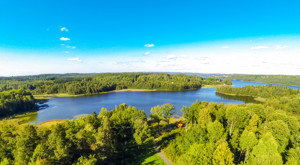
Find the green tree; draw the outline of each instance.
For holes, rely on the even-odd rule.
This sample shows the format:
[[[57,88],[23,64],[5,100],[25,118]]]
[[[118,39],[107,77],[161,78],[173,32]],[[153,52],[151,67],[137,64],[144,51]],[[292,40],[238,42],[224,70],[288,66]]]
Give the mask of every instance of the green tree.
[[[272,134],[278,143],[278,150],[280,153],[284,152],[285,149],[289,142],[290,132],[288,127],[286,123],[281,120],[276,120],[278,121],[272,121],[268,123],[267,122],[267,126],[268,130],[270,130]]]
[[[245,128],[248,124],[250,117],[250,115],[246,108],[238,105],[230,105],[226,110],[226,117],[229,128],[229,135],[231,136],[234,129],[241,129]]]
[[[255,146],[254,147],[250,155],[249,160],[249,164],[254,165],[268,164],[273,165],[282,165],[283,163],[282,158],[279,152],[278,151],[278,144],[276,140],[274,138],[271,133],[266,133],[259,141],[257,145]]]
[[[31,158],[31,162],[30,164],[34,165],[38,164],[42,164],[46,165],[48,164],[52,164],[55,162],[51,162],[51,156],[54,156],[51,154],[51,150],[49,150],[47,146],[45,145],[47,144],[42,143],[40,144],[38,144],[34,151],[33,156]]]
[[[259,122],[260,122],[259,116],[255,114],[253,114],[249,122],[249,124],[246,128],[246,130],[251,131],[249,132],[254,132],[255,133],[257,131]]]
[[[76,164],[73,165],[96,165],[97,163],[97,158],[96,160],[95,155],[89,155],[88,157],[84,156],[81,156],[78,160]]]
[[[219,144],[213,154],[213,164],[218,165],[232,165],[234,164],[233,161],[234,160],[232,152],[231,152],[227,142],[221,142],[223,143]]]
[[[246,163],[248,156],[250,152],[257,143],[258,142],[254,133],[252,132],[250,132],[246,130],[244,130],[240,138],[240,144],[239,142],[240,147],[242,150],[242,151],[246,152],[245,155],[244,163]]]
[[[98,132],[95,135],[96,143],[98,150],[104,154],[106,156],[112,155],[113,151],[112,149],[113,145],[113,134],[110,121],[108,117],[107,116],[103,116],[102,119],[102,125],[98,128]]]
[[[164,120],[168,123],[166,124],[169,124],[170,119],[173,114],[175,113],[175,109],[174,105],[173,105],[170,103],[165,103],[167,104],[163,104],[161,107],[161,108],[163,112],[163,116]]]
[[[20,134],[20,136],[19,136],[16,144],[15,159],[15,164],[28,164],[33,153],[35,148],[36,148],[39,138],[37,135],[36,129],[35,126],[31,125],[26,125]]]
[[[133,135],[137,144],[140,145],[141,145],[151,137],[151,133],[149,128],[147,122],[140,119],[136,119],[138,120],[135,120],[134,125],[135,133]]]
[[[5,158],[1,160],[0,165],[13,165],[14,164],[12,160]]]
[[[287,160],[288,160],[286,164],[293,164],[293,162],[298,162],[299,165],[300,161],[300,147],[296,147],[298,148],[292,148],[288,151],[287,156]]]
[[[210,122],[211,124],[212,120],[210,110],[208,107],[204,107],[206,108],[200,109],[199,113],[198,122],[201,126],[206,127]]]
[[[225,130],[223,126],[220,122],[216,121],[212,123],[209,123],[207,127],[208,135],[208,139],[212,142],[216,142],[221,139],[222,135],[223,136],[225,132]]]
[[[185,164],[192,165],[197,165],[201,164],[206,165],[212,165],[212,163],[213,153],[215,148],[213,143],[208,143],[204,144],[194,143],[188,150],[187,152],[180,157],[176,163],[176,164],[183,165],[187,165]]]
[[[164,115],[163,112],[163,111],[159,105],[158,106],[152,107],[150,111],[151,112],[150,116],[153,120],[153,121],[157,122],[158,126],[159,126],[160,121],[162,120]]]

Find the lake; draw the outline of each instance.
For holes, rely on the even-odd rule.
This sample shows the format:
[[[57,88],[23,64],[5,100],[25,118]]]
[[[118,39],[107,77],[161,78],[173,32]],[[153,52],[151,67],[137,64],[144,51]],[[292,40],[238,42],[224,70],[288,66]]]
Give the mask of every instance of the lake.
[[[197,90],[193,91],[173,92],[120,92],[110,93],[99,95],[93,96],[71,97],[56,97],[49,99],[46,103],[48,107],[37,112],[37,116],[34,122],[37,124],[45,121],[57,119],[73,119],[76,115],[85,114],[90,114],[94,112],[99,113],[103,106],[109,110],[114,109],[115,105],[126,103],[127,105],[134,106],[140,110],[144,110],[149,117],[151,107],[158,105],[161,105],[165,103],[170,103],[174,105],[176,109],[176,114],[181,115],[181,111],[182,106],[189,106],[194,103],[197,99],[200,101],[204,101],[221,103],[230,104],[235,104],[254,103],[255,101],[250,97],[230,97],[218,94],[215,93],[215,88],[204,88]],[[231,81],[235,87],[241,87],[249,85],[268,85],[267,83],[249,82],[242,81],[236,80]],[[295,88],[300,89],[300,86]]]

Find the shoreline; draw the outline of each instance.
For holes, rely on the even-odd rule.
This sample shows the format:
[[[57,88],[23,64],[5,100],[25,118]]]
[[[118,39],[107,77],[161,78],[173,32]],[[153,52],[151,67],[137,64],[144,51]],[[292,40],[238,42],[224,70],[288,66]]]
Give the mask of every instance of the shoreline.
[[[216,92],[217,93],[230,96],[246,97],[252,97],[254,100],[262,103],[266,101],[268,99],[261,97],[255,97],[248,95],[244,95],[232,94],[228,93]]]
[[[149,89],[122,89],[120,90],[115,90],[106,92],[102,92],[97,94],[83,94],[73,95],[65,93],[55,94],[47,94],[37,95],[33,95],[35,99],[49,99],[55,97],[75,97],[88,96],[92,96],[105,94],[117,92],[153,92],[164,91],[168,91],[166,90]]]
[[[115,90],[106,92],[102,92],[97,94],[83,94],[73,95],[65,93],[55,94],[49,94],[33,95],[35,99],[39,99],[41,100],[46,99],[50,99],[54,97],[75,97],[88,96],[92,96],[105,94],[119,92],[182,92],[179,90],[177,91],[165,89],[123,89],[119,90]],[[214,88],[218,86],[223,86],[221,85],[206,85],[202,87],[197,89],[191,89],[194,90],[198,90],[202,88]],[[184,91],[192,91],[190,90],[181,90]]]

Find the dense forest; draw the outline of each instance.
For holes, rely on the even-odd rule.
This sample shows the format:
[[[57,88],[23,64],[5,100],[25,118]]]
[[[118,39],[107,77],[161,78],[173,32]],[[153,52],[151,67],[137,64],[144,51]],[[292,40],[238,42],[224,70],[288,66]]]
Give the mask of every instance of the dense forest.
[[[227,105],[221,104],[196,101],[192,106],[182,108],[183,115],[186,120],[185,128],[174,130],[163,135],[159,138],[162,150],[168,158],[172,160],[174,164],[188,164],[192,165],[201,164],[286,164],[300,164],[300,134],[299,130],[300,126],[299,120],[300,114],[300,94],[291,92],[286,87],[269,86],[261,87],[250,87],[245,95],[252,92],[256,96],[259,94],[255,93],[263,88],[268,91],[272,91],[276,88],[281,88],[283,95],[280,94],[276,96],[268,98],[266,102],[262,104]]]
[[[282,75],[226,75],[226,77],[230,77],[232,79],[245,81],[258,82],[268,83],[275,84],[289,85],[294,86],[300,86],[300,76]]]
[[[0,78],[0,91],[3,91],[15,89],[23,89],[30,90],[31,93],[35,95],[46,94],[52,94],[65,93],[73,95],[83,94],[88,95],[94,94],[98,94],[102,92],[125,89],[146,89],[169,90],[174,90],[178,91],[183,90],[192,90],[201,88],[202,85],[219,85],[224,83],[221,79],[217,78],[208,78],[204,79],[201,77],[193,75],[177,74],[155,73],[104,73],[102,74],[76,74],[54,75],[46,75],[28,76]]]
[[[299,121],[300,113],[300,93],[292,92],[288,88],[276,86],[250,87],[247,92],[253,93],[257,96],[255,91],[259,91],[263,88],[268,91],[279,90],[285,94],[267,98],[263,104],[243,104],[239,105],[202,102],[197,101],[189,107],[184,106],[181,110],[183,114],[183,128],[174,128],[174,123],[170,123],[170,118],[174,112],[174,106],[168,103],[160,106],[156,106],[151,109],[150,120],[142,110],[123,104],[110,111],[103,107],[98,116],[96,113],[74,120],[67,120],[59,124],[44,128],[33,125],[6,122],[0,126],[0,160],[2,164],[130,164],[140,164],[139,159],[147,153],[153,152],[154,140],[168,158],[175,164],[181,165],[190,164],[276,164],[300,164],[300,125]]]
[[[0,92],[0,118],[19,113],[26,112],[30,111],[37,110],[38,107],[36,107],[35,101],[31,93],[25,90],[21,89],[15,89],[13,90]]]
[[[152,145],[153,138],[147,123],[147,117],[144,112],[133,107],[123,104],[113,110],[109,111],[103,108],[98,116],[96,113],[76,120],[68,120],[61,124],[56,125],[50,128],[43,129],[39,129],[34,125],[19,125],[15,123],[11,123],[0,125],[0,162],[8,164],[76,164],[80,165],[85,164],[130,164],[135,162],[136,153],[151,152],[151,146],[149,151],[147,145]]]
[[[259,97],[267,98],[276,97],[280,97],[294,95],[300,93],[300,91],[295,89],[290,88],[281,86],[277,86],[269,85],[267,86],[248,86],[242,87],[222,86],[217,86],[216,88],[216,92],[218,93],[232,95],[244,96]]]
[[[173,91],[190,90],[200,89],[202,85],[218,85],[226,83],[232,83],[227,81],[225,82],[217,78],[208,78],[204,79],[198,76],[179,74],[151,73],[106,73],[102,74],[79,74],[47,75],[25,76],[0,78],[0,118],[20,113],[36,110],[35,101],[32,95],[55,94],[66,94],[77,95],[81,94],[83,95],[100,94],[98,93],[122,89],[149,89]]]

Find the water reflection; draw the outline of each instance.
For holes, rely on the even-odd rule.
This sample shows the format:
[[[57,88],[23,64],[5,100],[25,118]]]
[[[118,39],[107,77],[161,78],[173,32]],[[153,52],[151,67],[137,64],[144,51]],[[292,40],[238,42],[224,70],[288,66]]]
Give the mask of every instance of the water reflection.
[[[225,95],[220,93],[216,93],[216,95],[222,98],[235,100],[239,100],[244,102],[247,103],[260,103],[260,102],[255,100],[253,97],[247,96],[239,96]]]

